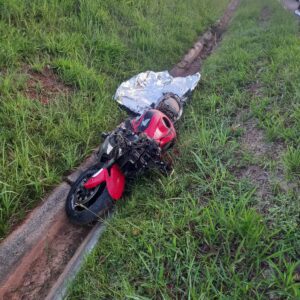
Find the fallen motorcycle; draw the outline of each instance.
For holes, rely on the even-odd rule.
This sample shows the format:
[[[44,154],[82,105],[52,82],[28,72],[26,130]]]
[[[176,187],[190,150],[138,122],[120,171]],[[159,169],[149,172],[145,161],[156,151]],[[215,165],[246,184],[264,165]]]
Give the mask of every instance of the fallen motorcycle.
[[[179,119],[182,113],[182,106],[181,99],[175,94],[169,93],[164,95],[156,108],[148,110],[141,115],[132,119],[128,119],[119,125],[115,130],[108,134],[104,134],[105,139],[98,153],[98,163],[83,173],[72,186],[66,201],[66,211],[67,215],[73,223],[80,224],[87,224],[97,220],[98,216],[112,207],[114,203],[122,197],[124,190],[126,178],[133,177],[150,168],[157,167],[162,170],[166,169],[166,165],[162,158],[163,154],[173,145],[176,137],[176,132],[173,123]]]

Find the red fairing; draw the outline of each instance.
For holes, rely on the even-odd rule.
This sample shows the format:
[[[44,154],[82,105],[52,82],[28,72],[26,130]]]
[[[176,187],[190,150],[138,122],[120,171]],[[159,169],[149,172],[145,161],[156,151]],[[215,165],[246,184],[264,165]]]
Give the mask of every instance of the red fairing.
[[[90,189],[95,187],[99,185],[104,182],[106,182],[106,187],[108,191],[108,192],[113,199],[116,200],[120,199],[123,193],[125,184],[125,178],[118,165],[114,164],[110,169],[110,176],[107,169],[102,169],[90,178],[84,185],[85,189]]]
[[[173,124],[167,116],[161,112],[157,110],[153,109],[146,112],[140,117],[132,120],[131,123],[133,128],[136,133],[143,132],[150,138],[154,139],[159,145],[162,149],[171,143],[176,136],[176,132]]]

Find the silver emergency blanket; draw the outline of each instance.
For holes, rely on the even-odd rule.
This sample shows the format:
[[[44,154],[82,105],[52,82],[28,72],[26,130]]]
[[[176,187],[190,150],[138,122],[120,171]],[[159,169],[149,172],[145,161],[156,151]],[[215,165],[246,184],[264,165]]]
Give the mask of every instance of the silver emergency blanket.
[[[198,83],[201,77],[200,72],[186,77],[174,77],[170,75],[168,71],[157,72],[149,71],[145,72],[141,73],[122,83],[118,88],[115,94],[114,99],[119,103],[135,113],[141,114],[146,110],[150,108],[155,108],[158,104],[163,94],[171,92],[178,95],[184,102],[186,100],[186,96],[189,92],[194,90]]]

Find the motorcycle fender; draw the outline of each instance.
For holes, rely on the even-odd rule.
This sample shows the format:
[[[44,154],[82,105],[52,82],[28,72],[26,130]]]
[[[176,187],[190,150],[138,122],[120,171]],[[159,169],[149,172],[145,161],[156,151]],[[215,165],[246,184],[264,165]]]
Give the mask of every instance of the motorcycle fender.
[[[114,164],[110,169],[110,175],[106,167],[105,169],[101,169],[90,178],[84,185],[85,188],[90,189],[95,187],[99,185],[104,182],[106,182],[106,187],[110,196],[115,200],[116,200],[120,199],[123,193],[125,185],[125,177],[123,173],[121,171],[117,164]]]

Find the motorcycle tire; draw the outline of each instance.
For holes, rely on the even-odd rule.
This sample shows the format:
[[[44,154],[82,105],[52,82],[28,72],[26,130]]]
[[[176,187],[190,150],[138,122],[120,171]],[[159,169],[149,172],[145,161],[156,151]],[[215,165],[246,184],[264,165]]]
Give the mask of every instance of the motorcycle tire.
[[[82,206],[78,206],[76,202],[76,197],[80,191],[84,189],[83,184],[85,182],[99,170],[99,166],[94,166],[87,170],[82,173],[79,177],[72,185],[66,200],[65,210],[68,217],[72,223],[79,225],[85,225],[97,221],[98,217],[103,214],[114,205],[114,201],[109,194],[107,189],[104,183],[98,187],[94,189],[94,194],[88,200],[88,202],[84,203],[84,209]]]

